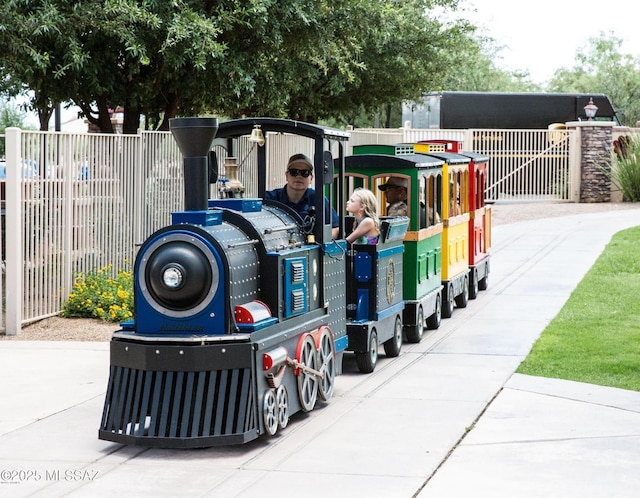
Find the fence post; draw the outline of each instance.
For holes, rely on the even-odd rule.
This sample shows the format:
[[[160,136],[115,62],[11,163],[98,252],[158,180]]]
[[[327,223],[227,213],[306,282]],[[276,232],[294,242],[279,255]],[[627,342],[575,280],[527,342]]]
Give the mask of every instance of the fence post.
[[[570,202],[580,203],[581,175],[582,150],[581,148],[581,128],[577,127],[570,130],[569,141],[569,183],[570,187],[569,198]]]
[[[23,275],[24,271],[23,250],[23,231],[22,222],[23,218],[21,206],[22,192],[21,133],[21,128],[11,127],[6,129],[6,235],[6,322],[6,335],[17,335],[21,329],[23,298]]]
[[[62,217],[64,229],[61,238],[64,250],[62,279],[63,287],[62,291],[64,296],[68,296],[72,290],[74,281],[73,265],[74,215],[75,191],[74,182],[75,178],[73,141],[70,136],[62,136],[58,139],[65,139],[62,148],[64,161],[63,165],[64,177],[62,188],[63,190]]]
[[[588,203],[611,202],[611,181],[610,177],[611,167],[611,157],[613,122],[589,121],[582,121],[574,124],[581,129],[581,168],[580,191],[580,202]]]
[[[138,129],[137,134],[138,140],[135,155],[136,164],[132,165],[133,171],[132,183],[134,192],[141,192],[141,195],[135,195],[133,201],[134,206],[132,220],[132,242],[135,247],[144,240],[146,236],[151,235],[143,233],[143,226],[147,225],[142,221],[145,214],[144,207],[144,189],[150,170],[144,160],[147,155],[146,153],[147,149],[150,145],[151,138],[150,134]],[[158,144],[155,139],[153,144]],[[134,250],[134,256],[138,252]]]
[[[472,129],[466,129],[464,133],[463,146],[463,150],[468,151],[473,151],[477,149],[475,149],[474,136],[474,130]]]

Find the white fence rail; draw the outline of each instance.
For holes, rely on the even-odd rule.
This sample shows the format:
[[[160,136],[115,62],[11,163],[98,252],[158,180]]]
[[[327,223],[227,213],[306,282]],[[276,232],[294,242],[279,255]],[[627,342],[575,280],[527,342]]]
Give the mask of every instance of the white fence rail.
[[[173,137],[167,132],[146,132],[134,135],[73,134],[54,132],[28,132],[10,128],[6,134],[6,180],[2,182],[2,207],[7,236],[0,234],[5,273],[0,275],[0,323],[7,334],[16,334],[24,324],[58,314],[72,288],[75,274],[110,266],[113,273],[134,261],[137,247],[151,232],[170,223],[170,213],[183,207],[182,158]],[[432,139],[450,139],[464,142],[464,149],[490,155],[490,200],[526,199],[530,200],[569,199],[578,186],[571,173],[571,149],[576,146],[572,133],[551,136],[547,131],[461,130],[354,130],[346,152],[351,153],[353,145],[408,143]],[[283,186],[286,158],[297,152],[313,153],[313,143],[308,139],[271,133],[267,138],[267,189]],[[246,188],[245,196],[251,197],[257,194],[256,145],[242,139],[235,150],[239,165],[239,178]],[[228,151],[216,145],[219,163],[223,164]],[[212,186],[211,198],[218,195]]]
[[[573,130],[467,130],[416,129],[404,128],[397,130],[386,130],[360,129],[353,131],[350,143],[351,147],[362,144],[383,144],[414,143],[427,140],[451,140],[462,142],[463,150],[481,153],[490,157],[486,201],[564,201],[577,200],[579,193],[579,153],[578,132]]]

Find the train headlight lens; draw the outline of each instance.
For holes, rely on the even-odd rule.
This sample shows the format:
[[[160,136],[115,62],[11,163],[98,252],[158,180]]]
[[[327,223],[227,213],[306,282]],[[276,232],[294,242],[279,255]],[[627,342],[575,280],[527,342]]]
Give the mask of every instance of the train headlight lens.
[[[196,239],[188,238],[180,233],[169,237],[155,245],[150,246],[145,264],[141,266],[142,276],[137,276],[144,279],[143,287],[147,289],[149,301],[157,303],[158,309],[162,308],[163,312],[178,313],[200,309],[211,299],[218,287],[219,281],[218,269],[216,265],[210,263],[210,259],[204,251],[209,251],[206,246]]]
[[[171,289],[175,289],[179,288],[183,280],[183,273],[179,267],[175,266],[170,266],[164,270],[163,275],[163,281],[166,286]]]

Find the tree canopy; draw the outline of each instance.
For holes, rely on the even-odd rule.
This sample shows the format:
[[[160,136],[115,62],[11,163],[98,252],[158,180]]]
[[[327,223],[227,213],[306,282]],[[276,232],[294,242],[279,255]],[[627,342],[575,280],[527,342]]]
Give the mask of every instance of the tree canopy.
[[[518,71],[506,71],[497,67],[496,62],[501,58],[500,53],[503,47],[496,44],[494,40],[488,37],[478,35],[474,43],[468,44],[457,52],[458,62],[454,70],[447,73],[441,87],[429,89],[432,91],[450,90],[461,91],[496,92],[533,92],[542,91],[540,86],[532,81],[528,72]]]
[[[609,97],[623,125],[634,126],[640,119],[640,60],[628,54],[621,53],[622,40],[610,33],[601,33],[596,37],[590,38],[587,45],[578,50],[575,60],[575,65],[571,68],[562,68],[556,71],[549,85],[549,91],[556,92],[602,93]]]
[[[168,129],[168,118],[180,115],[211,113],[227,116],[270,115],[312,121],[329,118],[345,121],[362,110],[373,110],[384,104],[416,96],[426,88],[440,86],[455,64],[457,55],[474,47],[473,27],[464,21],[444,22],[434,13],[456,10],[458,0],[248,0],[244,2],[225,0],[109,0],[4,0],[0,6],[0,66],[6,76],[0,83],[0,90],[11,96],[31,90],[31,106],[40,115],[41,129],[45,129],[57,102],[71,102],[80,107],[89,121],[105,132],[111,132],[110,112],[118,107],[124,108],[124,133],[135,133],[143,116],[146,128]]]
[[[0,134],[4,134],[6,129],[10,127],[18,127],[24,129],[29,129],[30,127],[26,125],[26,114],[20,110],[18,106],[12,103],[3,101],[0,98]],[[4,139],[0,139],[0,158],[4,158],[5,154],[5,143]]]

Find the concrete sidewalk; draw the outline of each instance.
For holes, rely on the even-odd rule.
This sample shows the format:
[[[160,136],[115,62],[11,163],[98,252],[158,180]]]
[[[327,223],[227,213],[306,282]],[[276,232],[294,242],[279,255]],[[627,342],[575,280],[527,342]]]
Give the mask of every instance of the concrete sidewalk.
[[[636,497],[640,488],[640,393],[573,382],[514,374],[471,431],[421,493],[420,497],[452,497],[456,496],[497,497]]]
[[[640,485],[640,393],[513,374],[547,323],[553,318],[615,232],[640,223],[640,209],[516,223],[494,227],[490,286],[464,309],[456,309],[453,316],[415,345],[404,344],[400,357],[387,360],[383,354],[373,375],[359,375],[353,357],[345,358],[345,373],[337,379],[334,397],[310,413],[294,415],[288,427],[272,438],[263,438],[243,446],[177,451],[125,447],[96,439],[109,369],[108,344],[0,341],[0,496],[190,496],[251,497],[293,493],[307,497],[348,496],[386,497],[437,496],[547,497],[636,496]]]

